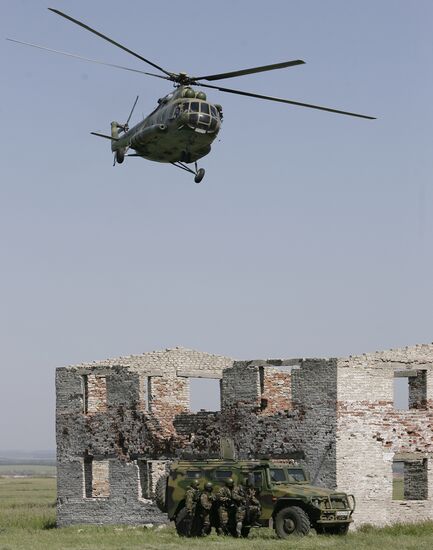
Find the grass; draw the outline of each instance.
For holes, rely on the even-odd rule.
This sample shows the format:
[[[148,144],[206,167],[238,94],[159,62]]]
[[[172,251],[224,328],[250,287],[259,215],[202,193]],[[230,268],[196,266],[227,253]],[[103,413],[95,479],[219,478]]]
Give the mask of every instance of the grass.
[[[395,500],[403,500],[404,498],[404,480],[402,477],[398,478],[399,477],[394,477],[393,484],[393,492],[392,499]]]
[[[93,526],[77,526],[59,529],[55,529],[55,479],[46,478],[10,479],[2,478],[0,482],[0,550],[63,550],[70,549],[88,550],[101,549],[132,550],[138,549],[157,550],[199,550],[206,546],[206,550],[268,550],[272,549],[289,550],[314,550],[318,549],[331,550],[396,550],[431,550],[433,546],[433,522],[411,525],[400,525],[379,529],[366,526],[355,533],[351,533],[345,537],[331,536],[317,536],[313,531],[308,537],[291,539],[283,541],[276,539],[273,531],[266,529],[255,529],[248,540],[240,540],[229,538],[222,538],[212,535],[206,539],[180,539],[172,527],[146,529],[142,527],[112,526],[103,527]]]

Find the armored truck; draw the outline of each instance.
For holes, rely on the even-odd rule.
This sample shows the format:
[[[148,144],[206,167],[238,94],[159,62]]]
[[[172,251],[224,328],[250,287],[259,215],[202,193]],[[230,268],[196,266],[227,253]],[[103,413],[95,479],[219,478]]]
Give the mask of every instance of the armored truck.
[[[255,488],[257,497],[261,504],[261,513],[258,524],[262,527],[273,527],[279,538],[286,538],[292,535],[306,535],[312,527],[319,534],[347,534],[355,507],[354,495],[338,492],[312,485],[308,473],[304,468],[292,463],[278,464],[265,460],[236,461],[215,459],[202,461],[179,461],[172,464],[168,475],[160,478],[156,486],[156,501],[160,510],[168,514],[168,518],[175,522],[178,533],[185,536],[183,521],[185,517],[185,492],[193,480],[198,480],[202,490],[206,482],[212,482],[215,492],[223,485],[228,478],[232,478],[236,484],[243,484],[248,480]],[[248,536],[251,526],[247,515],[242,531],[242,536]],[[215,512],[211,517],[212,526],[218,527],[218,516]]]

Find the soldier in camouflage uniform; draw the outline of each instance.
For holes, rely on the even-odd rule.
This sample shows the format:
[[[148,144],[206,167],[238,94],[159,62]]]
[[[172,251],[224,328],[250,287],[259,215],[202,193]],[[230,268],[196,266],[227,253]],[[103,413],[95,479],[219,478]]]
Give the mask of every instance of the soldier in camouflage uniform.
[[[216,495],[216,500],[218,504],[218,508],[219,526],[217,530],[218,534],[222,534],[224,535],[228,534],[228,526],[229,514],[234,504],[232,498],[232,491],[234,486],[234,482],[232,478],[228,478],[225,482],[225,486],[221,487]]]
[[[236,537],[242,537],[242,531],[243,523],[245,519],[246,515],[246,507],[247,503],[246,492],[242,485],[238,485],[233,487],[232,494],[232,499],[236,508],[235,516],[236,526]]]
[[[202,526],[201,533],[202,536],[206,536],[210,534],[211,530],[210,514],[214,501],[215,503],[216,496],[212,493],[213,489],[213,486],[211,482],[207,482],[204,487],[204,491],[200,497],[200,510],[201,522]]]
[[[187,489],[185,495],[185,507],[187,511],[187,520],[188,528],[187,526],[188,535],[191,535],[196,514],[197,502],[198,504],[200,498],[199,480],[193,480],[190,485]]]
[[[245,482],[246,507],[248,514],[248,524],[253,525],[259,526],[258,520],[259,520],[261,513],[261,506],[260,502],[257,498],[256,491],[249,478],[245,479]]]

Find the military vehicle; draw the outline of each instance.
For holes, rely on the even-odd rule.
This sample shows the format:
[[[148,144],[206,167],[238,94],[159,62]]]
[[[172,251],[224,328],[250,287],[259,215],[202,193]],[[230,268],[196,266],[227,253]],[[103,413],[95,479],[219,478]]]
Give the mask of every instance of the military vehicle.
[[[184,72],[171,72],[86,24],[56,9],[47,8],[52,12],[79,26],[112,44],[157,70],[159,74],[151,73],[137,69],[87,58],[78,55],[12,39],[7,39],[14,42],[94,63],[163,79],[173,83],[175,91],[160,99],[156,108],[150,115],[130,129],[129,122],[136,104],[136,100],[126,123],[111,122],[111,135],[98,132],[90,132],[94,135],[110,140],[115,163],[122,164],[126,156],[142,158],[163,163],[169,163],[187,172],[194,174],[194,181],[199,184],[204,176],[206,170],[197,167],[197,161],[210,152],[212,142],[216,139],[222,123],[222,106],[208,102],[205,92],[193,90],[192,85],[203,87],[226,93],[298,106],[366,119],[374,119],[375,117],[307,103],[208,84],[201,81],[212,82],[256,73],[276,70],[304,64],[304,61],[299,59],[244,69],[200,76],[191,76]],[[194,163],[195,169],[190,168],[187,164]],[[129,149],[135,152],[128,153]]]
[[[199,480],[201,490],[208,481],[213,483],[215,492],[223,485],[226,479],[233,478],[236,483],[244,483],[248,479],[255,489],[262,508],[259,524],[264,527],[272,526],[279,538],[286,538],[292,535],[306,535],[313,527],[318,534],[347,534],[355,507],[355,496],[311,485],[308,471],[298,465],[289,463],[285,464],[275,464],[268,460],[240,461],[216,459],[201,461],[179,461],[172,464],[168,475],[160,477],[156,486],[156,501],[160,510],[168,514],[168,518],[175,522],[178,533],[183,536],[187,535],[184,522],[186,513],[184,497],[187,488],[193,480]],[[247,516],[242,531],[242,536],[248,536],[251,528]],[[213,513],[211,517],[212,527],[218,527],[217,513]],[[231,533],[236,534],[233,520],[229,527]]]

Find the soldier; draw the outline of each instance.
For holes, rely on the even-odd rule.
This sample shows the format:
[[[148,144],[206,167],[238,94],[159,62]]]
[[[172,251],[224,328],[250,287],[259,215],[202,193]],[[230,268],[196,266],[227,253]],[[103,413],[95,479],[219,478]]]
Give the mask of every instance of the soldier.
[[[246,499],[246,506],[248,514],[248,521],[250,525],[261,526],[258,522],[261,514],[261,506],[260,502],[257,498],[255,489],[249,477],[245,481],[246,490],[245,488]]]
[[[232,493],[232,498],[236,507],[235,517],[236,525],[236,535],[239,539],[242,535],[242,529],[246,514],[247,506],[246,508],[247,502],[246,491],[242,485],[238,485],[233,488]]]
[[[229,515],[230,511],[233,506],[232,494],[232,490],[234,486],[234,482],[232,478],[228,478],[225,482],[225,486],[221,487],[216,495],[216,499],[218,503],[218,508],[219,526],[217,530],[218,534],[222,534],[224,535],[228,534],[228,525]]]
[[[201,534],[202,536],[206,536],[210,534],[211,530],[210,515],[211,509],[216,497],[212,492],[213,490],[213,485],[211,482],[207,482],[204,487],[204,492],[201,494],[200,499],[201,510],[200,511],[202,525]]]
[[[199,481],[195,479],[191,483],[187,489],[185,495],[185,507],[187,511],[187,527],[188,535],[191,535],[192,530],[196,513],[196,508],[200,498]]]

